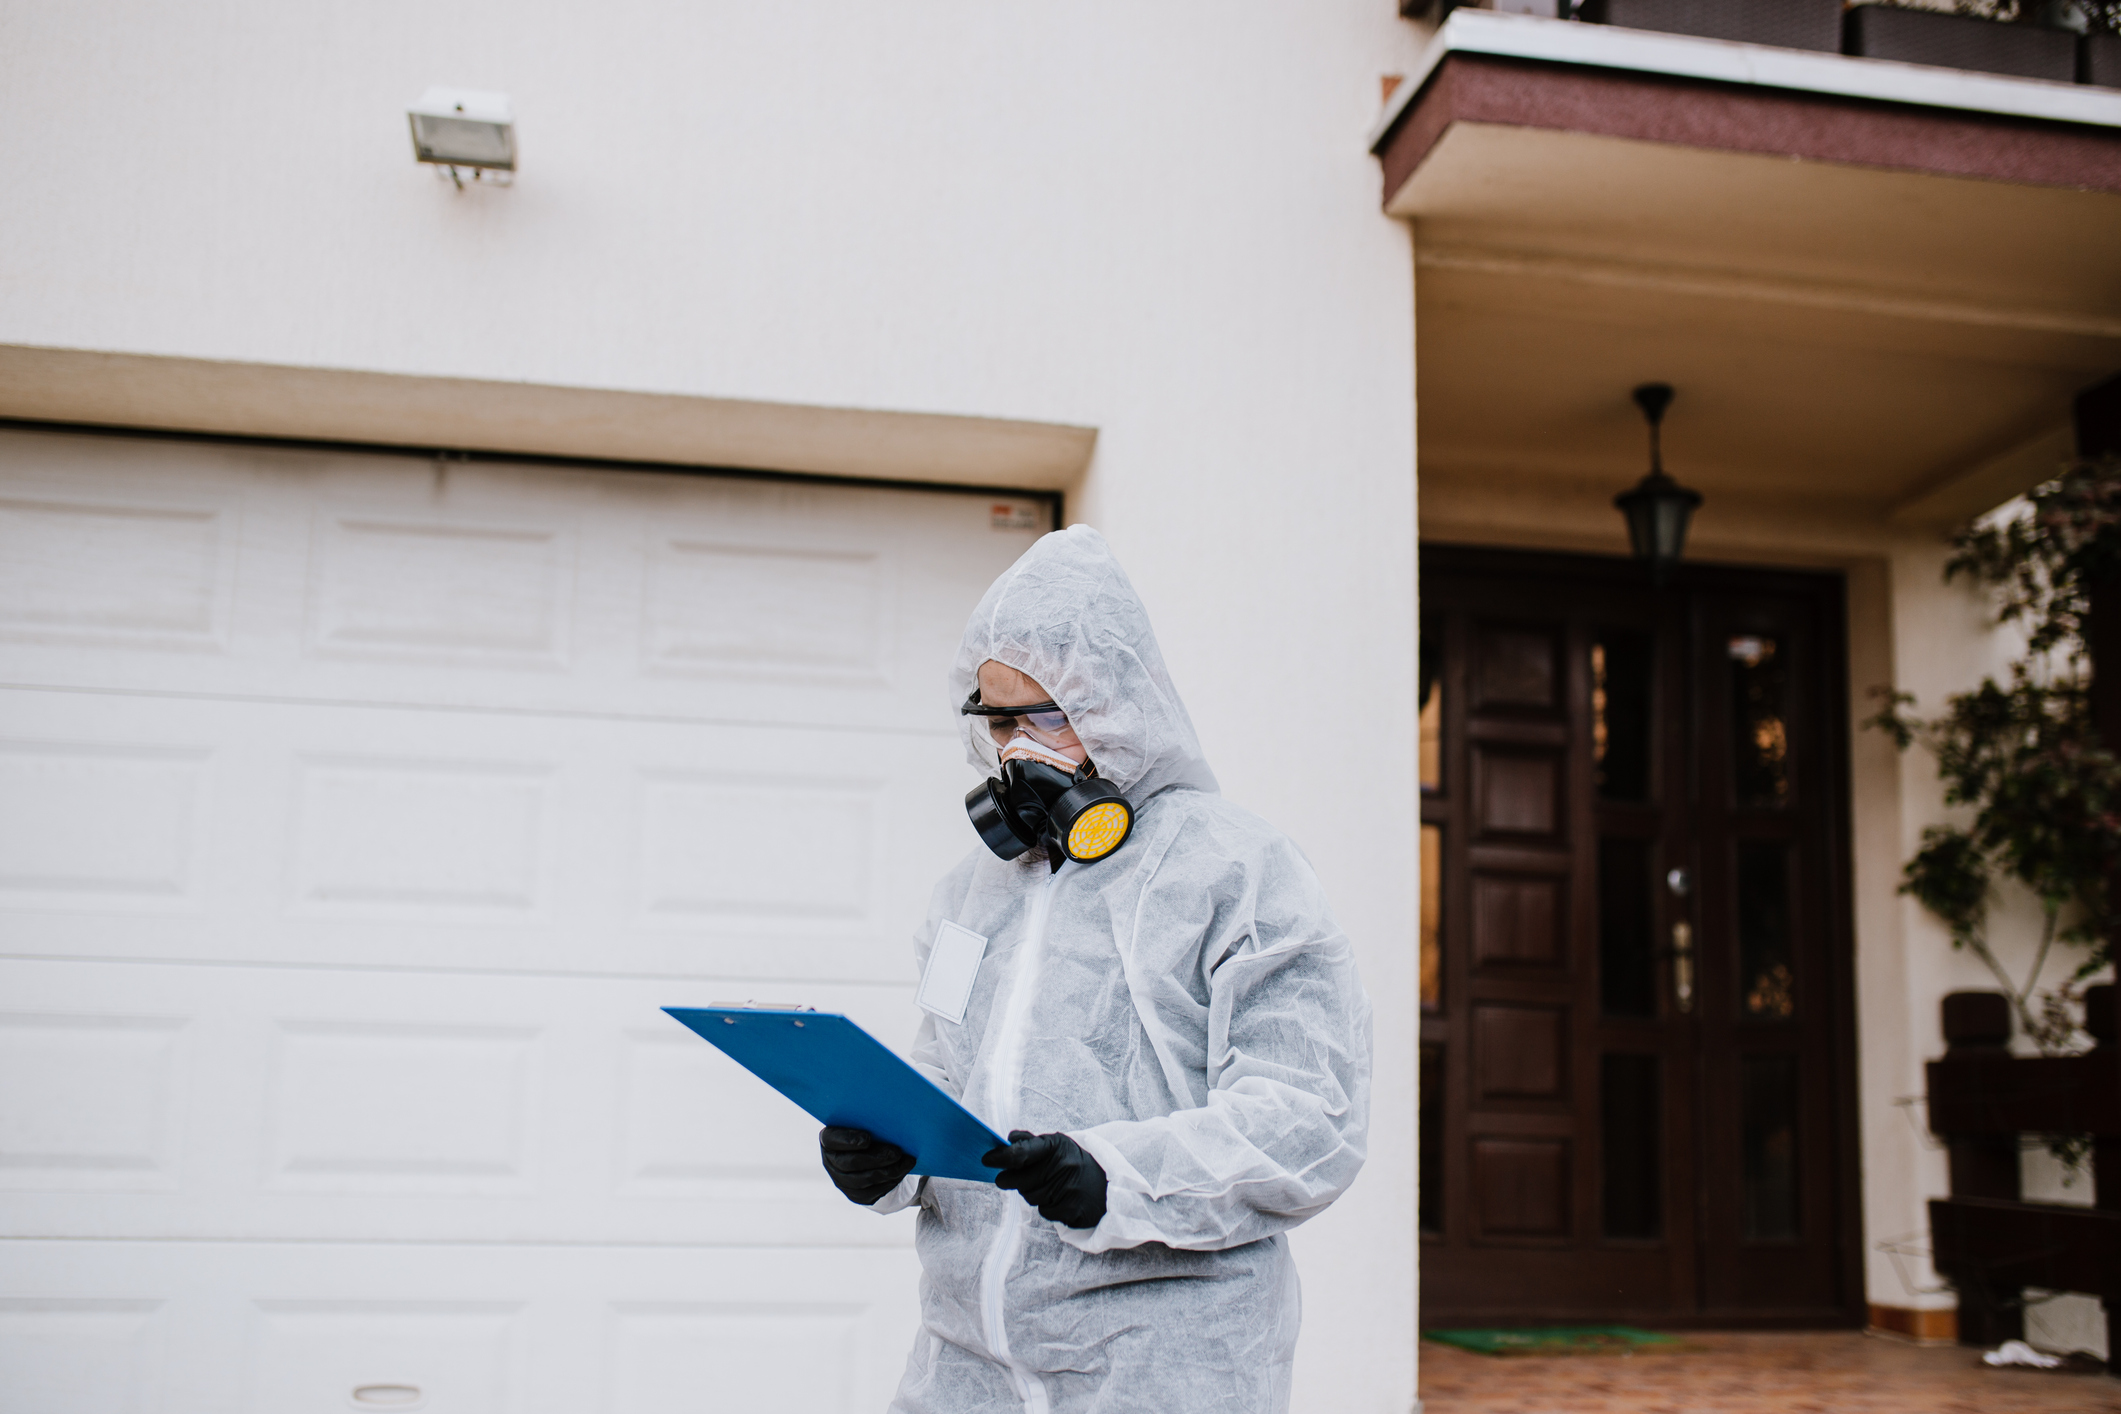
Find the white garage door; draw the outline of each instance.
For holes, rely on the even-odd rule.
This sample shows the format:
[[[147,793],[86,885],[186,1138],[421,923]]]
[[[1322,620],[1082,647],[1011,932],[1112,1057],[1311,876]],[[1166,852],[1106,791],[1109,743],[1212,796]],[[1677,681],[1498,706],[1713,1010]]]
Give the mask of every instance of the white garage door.
[[[750,997],[844,1010],[896,1045],[912,1033],[910,936],[934,877],[974,841],[958,803],[967,781],[942,684],[969,607],[1044,524],[1044,506],[981,496],[11,431],[0,433],[0,1273],[0,1408],[12,1414],[876,1410],[894,1383],[915,1323],[911,1221],[855,1210],[820,1175],[811,1123],[657,1010]]]

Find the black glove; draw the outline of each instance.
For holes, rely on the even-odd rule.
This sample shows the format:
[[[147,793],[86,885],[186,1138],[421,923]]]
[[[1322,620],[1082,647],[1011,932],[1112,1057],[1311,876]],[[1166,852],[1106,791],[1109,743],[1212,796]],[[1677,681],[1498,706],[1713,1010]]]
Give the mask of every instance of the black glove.
[[[981,1157],[984,1164],[1003,1170],[995,1179],[997,1186],[1017,1191],[1045,1218],[1078,1229],[1094,1228],[1107,1211],[1107,1175],[1097,1161],[1065,1133],[1036,1134],[1014,1129],[1008,1146],[994,1148]]]
[[[823,1165],[832,1182],[853,1202],[871,1206],[895,1188],[912,1169],[916,1157],[860,1128],[826,1127],[819,1132]]]

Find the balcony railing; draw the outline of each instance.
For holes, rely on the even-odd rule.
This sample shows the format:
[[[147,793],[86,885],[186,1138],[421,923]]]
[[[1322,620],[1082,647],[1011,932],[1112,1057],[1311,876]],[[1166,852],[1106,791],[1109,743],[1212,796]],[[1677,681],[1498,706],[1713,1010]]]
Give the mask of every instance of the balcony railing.
[[[1946,1055],[1926,1066],[1929,1128],[1949,1146],[1950,1197],[1929,1202],[1934,1265],[1958,1291],[1960,1343],[1990,1345],[2023,1337],[2025,1288],[2093,1294],[2103,1301],[2109,1336],[2109,1370],[2121,1369],[2121,1043],[2117,1043],[2115,987],[2089,988],[2086,1025],[2098,1044],[2088,1054],[2024,1059],[2010,1055],[2011,1012],[2007,999],[1997,992],[1950,993],[1942,1002]],[[2021,1200],[2020,1153],[2023,1135],[2089,1136],[2094,1201],[2091,1207]]]
[[[1860,3],[1844,8],[1843,0],[1482,0],[1481,7],[1637,29],[1897,61],[2058,82],[2121,88],[2121,34],[2088,33],[2022,22],[2006,22],[1939,9],[1883,3]],[[1448,15],[1462,0],[1402,0],[1402,13]]]

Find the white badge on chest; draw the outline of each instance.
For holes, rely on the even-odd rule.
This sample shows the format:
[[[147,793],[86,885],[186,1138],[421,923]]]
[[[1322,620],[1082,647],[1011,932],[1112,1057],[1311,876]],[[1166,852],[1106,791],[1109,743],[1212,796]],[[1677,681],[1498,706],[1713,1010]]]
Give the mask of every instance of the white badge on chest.
[[[987,938],[946,920],[939,925],[916,998],[922,1008],[954,1024],[962,1024],[987,943]]]

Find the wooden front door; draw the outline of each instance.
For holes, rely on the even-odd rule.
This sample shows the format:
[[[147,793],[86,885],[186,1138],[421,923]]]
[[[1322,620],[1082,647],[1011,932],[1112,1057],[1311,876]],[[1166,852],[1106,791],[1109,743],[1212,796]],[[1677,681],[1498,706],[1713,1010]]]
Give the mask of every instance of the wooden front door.
[[[1837,577],[1687,566],[1659,591],[1632,562],[1424,547],[1422,579],[1423,739],[1422,1319],[1425,1326],[1601,1319],[1684,1324],[1848,1324],[1862,1311],[1856,1205],[1841,592]]]

